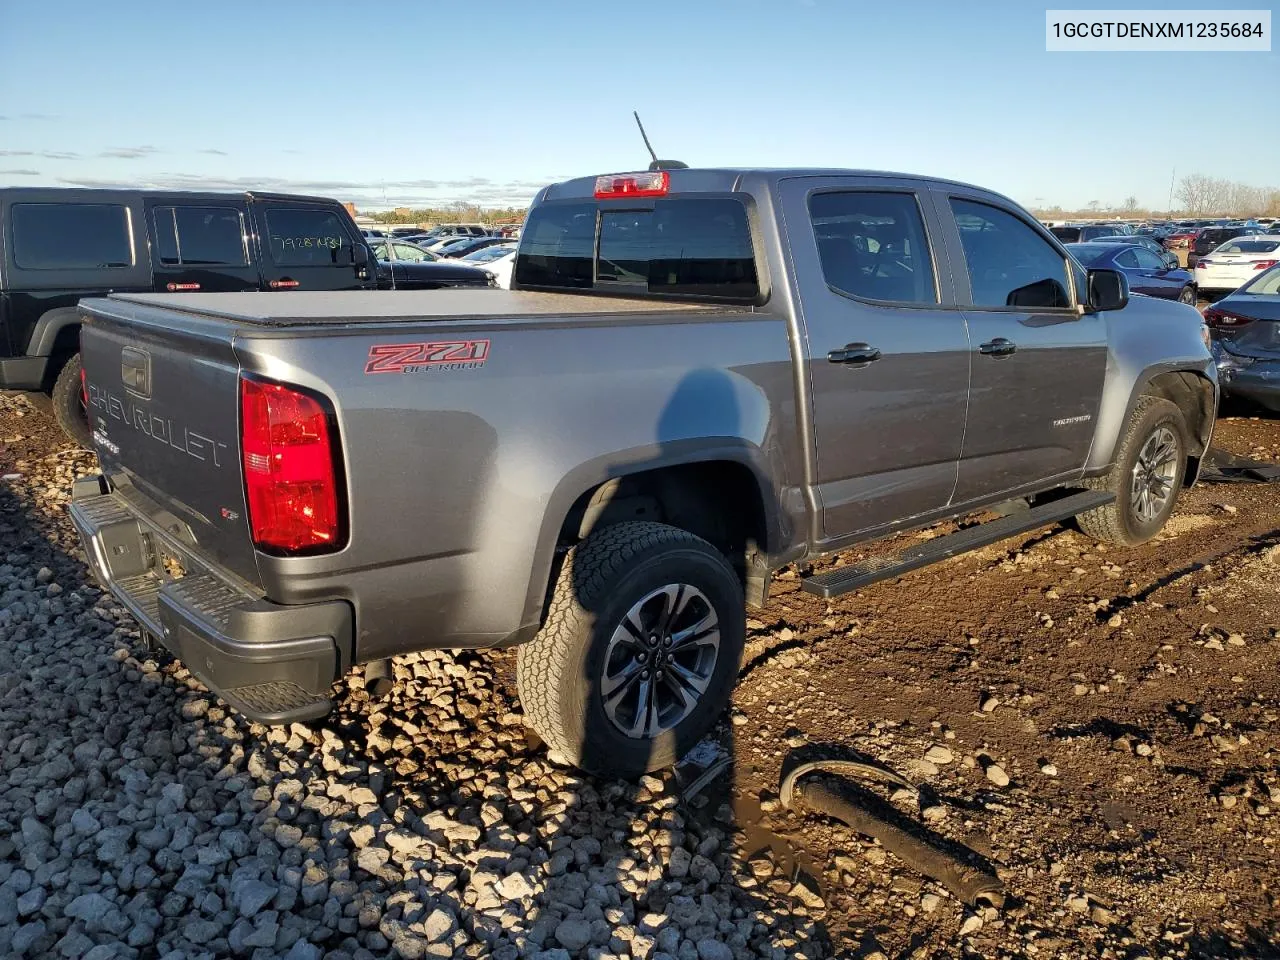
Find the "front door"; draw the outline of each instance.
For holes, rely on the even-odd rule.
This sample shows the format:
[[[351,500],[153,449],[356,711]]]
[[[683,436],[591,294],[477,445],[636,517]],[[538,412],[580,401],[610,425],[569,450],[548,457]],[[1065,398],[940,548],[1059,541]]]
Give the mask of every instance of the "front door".
[[[1094,434],[1107,363],[1106,323],[1102,314],[1082,314],[1075,305],[1082,292],[1082,278],[1046,232],[1031,225],[1023,215],[984,196],[966,196],[959,190],[935,196],[935,204],[957,266],[956,283],[972,341],[972,374],[967,425],[954,502],[960,504],[1079,473],[1085,463]]]
[[[254,201],[253,207],[262,259],[264,287],[269,290],[337,290],[362,288],[372,284],[364,278],[370,274],[376,264],[363,265],[356,262],[354,251],[357,244],[364,246],[363,237],[357,239],[353,226],[332,207],[300,201],[265,198]]]
[[[936,220],[918,193],[918,183],[908,180],[830,177],[783,180],[784,216],[794,263],[813,421],[813,480],[823,519],[819,539],[828,543],[944,507],[952,497],[964,432],[969,374],[969,344],[964,316],[953,306],[949,271],[936,238]]]

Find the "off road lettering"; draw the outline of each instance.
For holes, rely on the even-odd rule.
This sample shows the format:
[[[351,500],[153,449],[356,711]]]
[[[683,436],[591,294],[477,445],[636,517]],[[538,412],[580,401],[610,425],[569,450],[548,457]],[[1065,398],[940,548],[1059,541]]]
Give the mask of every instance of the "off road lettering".
[[[490,340],[484,339],[374,345],[370,348],[365,369],[365,374],[398,373],[410,373],[420,369],[469,369],[481,366],[487,359]]]

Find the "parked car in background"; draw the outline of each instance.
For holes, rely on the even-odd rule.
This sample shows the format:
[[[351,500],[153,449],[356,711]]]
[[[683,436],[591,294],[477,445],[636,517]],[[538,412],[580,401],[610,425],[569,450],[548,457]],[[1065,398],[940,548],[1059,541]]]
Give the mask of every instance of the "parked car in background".
[[[360,231],[362,235],[368,238],[380,238],[386,235],[383,230],[372,228],[365,228]]]
[[[499,259],[516,250],[517,244],[510,241],[505,241],[478,249],[458,258],[457,262],[473,265],[483,265]]]
[[[426,231],[422,236],[433,239],[449,236],[487,236],[490,232],[488,228],[480,224],[440,224]]]
[[[1050,231],[1064,244],[1088,242],[1098,237],[1113,236],[1124,233],[1111,224],[1084,224],[1080,225],[1068,225],[1051,227]]]
[[[422,233],[422,229],[416,225],[406,225],[391,228],[389,232],[389,236],[402,238]]]
[[[444,257],[456,259],[485,248],[510,242],[504,238],[498,237],[477,237],[462,240],[457,243],[448,245],[445,249]]]
[[[1212,338],[1211,347],[1218,368],[1220,384],[1226,395],[1247,398],[1275,412],[1280,412],[1280,263],[1254,276],[1239,288],[1203,311]]]
[[[433,261],[439,259],[436,255],[423,247],[407,241],[382,239],[369,242],[375,257],[379,260],[412,262]]]
[[[1163,245],[1149,237],[1137,235],[1129,236],[1112,236],[1096,238],[1089,243],[1110,243],[1141,246],[1156,255],[1171,268],[1180,268],[1180,262],[1176,255],[1165,249]]]
[[[1169,249],[1182,248],[1188,248],[1203,228],[1195,225],[1187,225],[1183,224],[1176,227],[1174,231],[1165,238],[1165,244]]]
[[[504,289],[510,289],[517,251],[512,249],[506,251],[503,255],[483,264],[483,268],[493,277],[495,286]]]
[[[111,292],[335,290],[373,288],[378,282],[367,243],[346,209],[333,199],[274,193],[231,193],[49,188],[0,188],[0,388],[48,392],[57,421],[70,438],[87,447],[89,436],[80,389],[78,300]]]
[[[1229,240],[1199,259],[1194,270],[1197,286],[1203,291],[1212,293],[1233,291],[1258,276],[1258,271],[1270,269],[1280,261],[1280,238],[1264,235],[1246,235]]]
[[[453,246],[469,242],[475,238],[469,235],[455,235],[451,234],[419,242],[425,249],[441,257],[448,256],[447,249]]]
[[[1197,295],[1194,278],[1189,272],[1176,266],[1171,267],[1164,258],[1143,246],[1133,244],[1091,243],[1066,244],[1066,248],[1085,268],[1115,270],[1124,274],[1132,291],[1150,296],[1178,301],[1195,306]]]
[[[1250,232],[1242,227],[1208,227],[1201,231],[1190,246],[1187,261],[1188,268],[1194,268],[1200,258],[1206,255],[1224,243],[1234,238],[1246,235]]]
[[[403,291],[408,290],[434,290],[449,287],[467,287],[480,288],[492,286],[491,277],[487,272],[452,261],[393,261],[377,260],[378,289]]]

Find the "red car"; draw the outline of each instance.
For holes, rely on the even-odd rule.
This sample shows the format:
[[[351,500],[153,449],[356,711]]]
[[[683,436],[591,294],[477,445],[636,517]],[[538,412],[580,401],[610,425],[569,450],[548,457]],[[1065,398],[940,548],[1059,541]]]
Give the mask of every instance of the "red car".
[[[1169,249],[1189,247],[1203,228],[1199,227],[1194,227],[1190,228],[1179,228],[1173,233],[1165,237],[1163,241],[1165,247]]]

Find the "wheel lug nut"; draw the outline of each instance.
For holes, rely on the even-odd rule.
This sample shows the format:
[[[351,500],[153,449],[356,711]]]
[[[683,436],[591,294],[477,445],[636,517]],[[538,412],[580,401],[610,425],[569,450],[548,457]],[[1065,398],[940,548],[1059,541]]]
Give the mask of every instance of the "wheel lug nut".
[[[669,647],[671,646],[673,642],[672,638],[669,637],[664,640],[664,646]]]
[[[645,680],[649,679],[649,675],[650,675],[648,670],[643,670],[641,673],[641,680]]]

